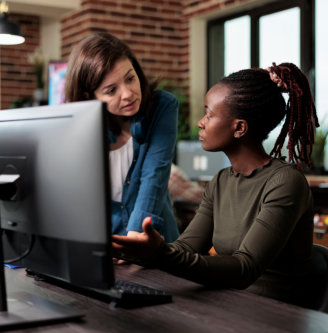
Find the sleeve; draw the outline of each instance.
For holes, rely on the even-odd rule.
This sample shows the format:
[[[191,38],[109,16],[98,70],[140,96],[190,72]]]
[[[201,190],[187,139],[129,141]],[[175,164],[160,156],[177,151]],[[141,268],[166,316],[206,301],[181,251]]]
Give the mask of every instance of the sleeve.
[[[305,178],[297,171],[288,171],[276,175],[268,182],[265,195],[258,215],[242,241],[239,249],[231,255],[220,255],[210,256],[205,254],[209,247],[213,231],[212,227],[211,204],[208,190],[206,191],[200,208],[194,219],[184,233],[174,243],[163,244],[156,257],[156,266],[171,273],[202,284],[222,288],[236,288],[243,289],[252,284],[282,251],[301,216],[309,205],[310,196]]]
[[[142,231],[142,223],[144,218],[148,216],[152,216],[152,225],[162,234],[164,220],[160,215],[167,200],[168,194],[168,183],[177,135],[178,102],[175,96],[167,92],[160,91],[158,102],[150,127],[149,143],[147,152],[143,163],[140,181],[140,185],[136,201],[127,226],[127,231],[131,230]]]

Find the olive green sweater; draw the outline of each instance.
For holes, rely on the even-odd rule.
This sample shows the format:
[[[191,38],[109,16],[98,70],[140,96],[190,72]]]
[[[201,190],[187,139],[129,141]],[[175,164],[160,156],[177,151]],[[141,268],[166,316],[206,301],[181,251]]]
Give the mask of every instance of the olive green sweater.
[[[227,168],[220,171],[207,186],[200,206],[190,224],[180,237],[173,243],[163,244],[156,258],[156,266],[179,276],[207,285],[218,288],[227,287],[244,289],[250,286],[249,290],[261,294],[271,296],[275,294],[284,293],[293,283],[295,278],[307,274],[313,243],[313,210],[312,195],[304,175],[293,166],[278,159],[272,159],[268,164],[246,176],[241,174],[234,175],[232,168]],[[208,252],[213,245],[218,255],[209,256]],[[276,294],[276,298],[283,298]]]

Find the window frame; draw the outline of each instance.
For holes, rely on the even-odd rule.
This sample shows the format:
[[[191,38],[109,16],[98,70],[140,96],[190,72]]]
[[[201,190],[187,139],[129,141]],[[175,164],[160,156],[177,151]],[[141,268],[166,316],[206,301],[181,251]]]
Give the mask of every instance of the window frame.
[[[279,0],[262,5],[258,3],[256,7],[245,10],[241,10],[229,15],[211,20],[207,22],[207,90],[224,74],[224,22],[236,18],[247,15],[250,17],[250,59],[252,68],[259,67],[259,23],[260,17],[266,15],[296,7],[300,7],[300,34],[301,38],[300,43],[300,67],[308,77],[313,94],[315,95],[315,0]],[[213,39],[216,33],[221,34],[221,38]],[[218,62],[213,60],[222,59]]]

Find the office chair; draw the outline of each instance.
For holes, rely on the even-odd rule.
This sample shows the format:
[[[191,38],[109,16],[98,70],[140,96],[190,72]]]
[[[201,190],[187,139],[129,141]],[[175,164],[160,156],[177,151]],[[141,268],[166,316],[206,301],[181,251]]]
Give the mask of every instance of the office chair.
[[[311,263],[311,273],[306,277],[302,280],[295,282],[294,299],[295,300],[294,304],[307,308],[328,313],[328,248],[322,245],[317,244],[313,244],[312,258]]]
[[[318,274],[316,274],[316,278],[314,279],[313,283],[318,283],[317,288],[316,298],[314,306],[315,310],[321,311],[327,313],[328,313],[328,248],[322,245],[314,244],[313,247],[313,256],[318,268]]]
[[[328,248],[322,245],[317,244],[313,244],[312,259],[311,261],[310,274],[304,277],[304,279],[300,279],[294,282],[294,287],[292,293],[292,299],[294,300],[290,302],[299,306],[323,312],[328,313]]]

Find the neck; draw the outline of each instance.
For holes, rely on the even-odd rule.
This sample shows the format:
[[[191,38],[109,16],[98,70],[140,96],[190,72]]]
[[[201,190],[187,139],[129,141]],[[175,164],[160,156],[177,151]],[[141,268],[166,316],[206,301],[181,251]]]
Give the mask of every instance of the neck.
[[[130,138],[131,137],[130,126],[130,120],[125,120],[119,119],[119,121],[118,121],[121,128],[121,132],[116,138],[116,143],[110,145],[110,150],[114,150],[118,149],[124,145]]]
[[[238,152],[226,153],[230,161],[235,174],[240,173],[244,175],[250,175],[254,170],[259,168],[267,164],[272,158],[266,153],[262,145],[259,147],[240,146],[238,149]]]

